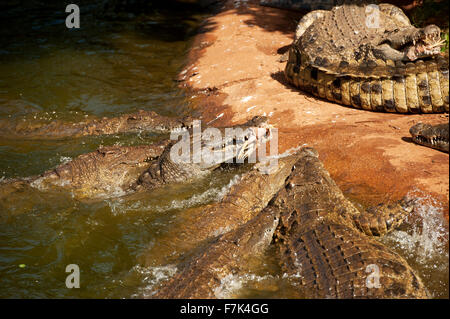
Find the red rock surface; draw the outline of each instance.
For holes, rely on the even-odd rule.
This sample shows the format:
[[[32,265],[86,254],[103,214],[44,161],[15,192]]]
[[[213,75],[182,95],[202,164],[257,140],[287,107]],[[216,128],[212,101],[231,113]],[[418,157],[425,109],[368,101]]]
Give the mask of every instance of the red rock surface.
[[[365,204],[375,204],[381,201],[394,200],[414,191],[430,195],[441,203],[448,219],[449,184],[449,155],[444,153],[412,143],[409,138],[409,128],[419,121],[437,123],[448,121],[448,114],[407,115],[371,112],[346,107],[315,98],[286,84],[283,74],[285,64],[277,61],[292,41],[296,24],[303,13],[259,6],[257,1],[226,1],[219,12],[206,20],[202,32],[196,37],[189,56],[190,64],[179,74],[182,85],[188,88],[195,105],[202,115],[204,123],[211,121],[219,125],[241,122],[255,115],[267,114],[270,118],[270,123],[279,128],[279,152],[306,143],[319,151],[320,157],[332,176],[347,195]]]

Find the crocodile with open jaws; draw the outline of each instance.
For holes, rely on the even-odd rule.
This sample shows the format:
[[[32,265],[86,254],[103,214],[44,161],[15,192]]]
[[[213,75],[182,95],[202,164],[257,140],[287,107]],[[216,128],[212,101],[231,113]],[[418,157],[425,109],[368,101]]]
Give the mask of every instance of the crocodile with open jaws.
[[[392,205],[380,205],[361,212],[348,200],[344,196],[321,163],[315,150],[307,147],[288,158],[291,173],[267,206],[245,224],[209,240],[207,244],[200,249],[195,249],[191,255],[181,266],[179,272],[175,275],[155,293],[154,298],[215,298],[220,291],[220,285],[228,276],[238,274],[244,269],[247,261],[251,256],[262,253],[271,243],[277,246],[283,271],[297,280],[303,295],[307,298],[427,298],[428,294],[421,280],[413,271],[404,259],[373,238],[385,234],[400,225],[405,217],[412,211],[414,202],[406,199]]]
[[[215,297],[222,279],[241,270],[248,258],[261,253],[270,243],[277,246],[284,271],[298,279],[306,298],[427,298],[427,293],[422,282],[403,258],[372,238],[387,233],[402,223],[403,219],[412,209],[412,202],[405,200],[393,205],[382,205],[360,213],[343,195],[322,165],[313,149],[306,148],[297,154],[281,160],[276,172],[265,176],[251,170],[220,203],[209,205],[196,219],[197,223],[185,230],[177,229],[181,238],[174,243],[185,259],[178,274],[159,290],[155,297],[198,298]],[[394,6],[383,4],[379,6],[384,28],[382,33],[361,27],[366,15],[365,6],[347,4],[328,11],[315,11],[305,16],[299,24],[286,69],[286,75],[293,84],[320,97],[359,108],[393,112],[448,112],[448,63],[437,54],[440,45],[439,30],[434,26],[418,29],[413,28],[400,10]],[[0,185],[0,197],[23,185],[46,187],[59,186],[89,197],[110,196],[118,191],[129,192],[162,186],[169,183],[191,181],[216,168],[220,163],[177,164],[169,157],[175,143],[165,142],[153,146],[101,148],[95,152],[83,155],[40,176],[5,182]],[[56,122],[36,128],[5,126],[11,137],[53,138],[120,133],[130,131],[155,130],[160,131],[190,127],[190,119],[155,121],[156,114],[139,114],[66,126]],[[249,156],[270,134],[261,141],[254,130],[239,146],[237,152],[226,152],[235,141],[234,137],[217,144],[207,145],[223,155],[222,161],[230,160],[230,155],[242,159]],[[435,129],[414,128],[411,132],[414,140],[441,148],[434,135]],[[257,117],[239,126],[244,129],[260,126],[266,127],[267,118]],[[375,287],[368,284],[368,276],[374,270],[380,275],[371,282]],[[332,34],[337,30],[355,35],[351,37]],[[148,262],[158,264],[161,259]]]
[[[417,123],[410,128],[410,133],[414,142],[425,146],[437,149],[444,152],[449,153],[449,124],[445,123],[434,125],[423,123]]]
[[[192,129],[192,137],[189,142],[191,147],[189,148],[193,150],[183,162],[177,162],[173,160],[174,146],[178,142],[171,142],[164,150],[157,160],[153,161],[149,169],[143,173],[132,187],[135,189],[150,189],[164,185],[168,183],[181,182],[185,182],[193,180],[203,176],[224,163],[234,159],[241,162],[255,152],[257,146],[271,139],[270,128],[271,126],[267,124],[268,118],[264,116],[255,116],[250,120],[242,124],[231,127],[231,129],[235,130],[236,134],[228,134],[230,128],[218,128],[221,132],[221,138],[217,141],[211,140],[195,139],[196,132]],[[202,151],[201,159],[195,162],[193,153],[197,148]],[[258,134],[257,128],[266,129],[262,134]],[[207,156],[203,153],[205,147],[211,153]],[[206,133],[201,133],[203,137]]]
[[[131,146],[117,146],[103,147],[93,152],[81,155],[69,162],[61,165],[38,176],[24,178],[3,180],[0,184],[0,198],[11,195],[15,191],[27,186],[31,186],[43,190],[59,188],[71,191],[74,195],[80,198],[104,198],[124,195],[141,190],[150,189],[172,183],[193,181],[204,176],[224,163],[237,159],[243,161],[254,152],[260,143],[264,143],[271,138],[267,118],[262,116],[256,116],[243,124],[233,126],[229,129],[242,129],[241,134],[222,134],[222,138],[218,141],[200,140],[200,150],[205,147],[209,148],[214,160],[205,162],[203,155],[200,162],[179,163],[172,161],[170,153],[176,142],[167,140],[153,145]],[[110,129],[102,129],[111,126],[101,124],[99,129],[89,132],[97,132],[110,133]],[[268,129],[258,136],[256,127]],[[114,127],[124,127],[124,125],[117,126],[116,122],[124,123],[128,121],[113,120]],[[154,124],[148,125],[147,129],[154,128]],[[178,127],[180,123],[173,120],[174,124]],[[191,138],[189,143],[194,143],[195,139]],[[131,126],[136,127],[136,123]],[[117,132],[117,128],[112,131]],[[122,118],[131,118],[127,116]]]
[[[285,70],[285,75],[289,83],[316,96],[341,104],[367,110],[406,113],[432,113],[449,112],[449,85],[448,60],[440,55],[440,48],[443,43],[438,26],[430,25],[419,29],[412,26],[406,15],[396,6],[384,3],[374,6],[375,1],[357,0],[348,0],[342,5],[334,7],[330,10],[316,10],[308,13],[300,21],[297,27],[294,41],[290,48],[288,61]]]

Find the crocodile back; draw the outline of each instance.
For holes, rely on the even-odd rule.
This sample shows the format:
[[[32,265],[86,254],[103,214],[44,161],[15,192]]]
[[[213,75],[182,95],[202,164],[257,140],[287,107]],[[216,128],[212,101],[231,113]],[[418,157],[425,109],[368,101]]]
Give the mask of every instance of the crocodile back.
[[[352,216],[360,212],[346,199],[316,156],[304,156],[295,165],[295,169],[287,181],[284,189],[280,191],[272,204],[281,210],[280,222],[275,235],[275,242],[280,252],[283,270],[293,278],[297,278],[304,289],[305,297],[314,298],[426,298],[427,294],[422,282],[403,258],[382,244],[358,231],[352,222]]]
[[[311,66],[330,74],[334,74],[342,76],[346,75],[356,77],[379,77],[396,74],[402,70],[397,71],[397,66],[389,60],[374,54],[373,48],[385,39],[386,34],[402,28],[413,28],[407,17],[402,14],[393,14],[390,6],[386,8],[382,5],[375,5],[373,1],[346,1],[344,5],[334,7],[333,9],[324,13],[322,18],[316,20],[304,32],[294,44],[302,54],[302,64]],[[397,18],[401,15],[402,19]],[[392,15],[396,16],[395,20]]]

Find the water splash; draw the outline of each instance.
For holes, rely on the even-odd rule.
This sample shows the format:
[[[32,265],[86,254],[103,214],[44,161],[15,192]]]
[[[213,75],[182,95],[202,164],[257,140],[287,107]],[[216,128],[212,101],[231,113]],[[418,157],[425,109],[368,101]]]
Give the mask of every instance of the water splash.
[[[214,289],[214,294],[216,298],[222,299],[231,298],[233,295],[246,286],[247,283],[252,282],[261,282],[269,280],[273,280],[277,279],[277,276],[269,275],[262,275],[264,276],[249,273],[241,275],[233,274],[229,274],[221,278],[221,282],[219,286]]]
[[[422,193],[418,196],[416,191],[413,196],[418,199],[414,211],[405,221],[407,230],[396,230],[384,237],[382,241],[405,258],[410,265],[418,274],[422,279],[431,296],[435,298],[448,298],[449,290],[449,283],[448,279],[449,273],[448,230],[448,224],[444,217],[442,206],[435,199],[428,195]]]
[[[426,265],[437,256],[448,256],[448,251],[445,246],[448,241],[448,229],[446,226],[446,222],[443,216],[443,208],[439,207],[436,200],[429,196],[425,196],[418,199],[414,212],[405,219],[406,224],[411,225],[408,230],[404,231],[401,230],[395,231],[386,238],[392,241],[412,257],[414,256],[419,263]]]
[[[150,297],[156,293],[156,287],[162,282],[167,280],[173,276],[177,271],[177,267],[174,265],[169,265],[154,267],[143,267],[136,264],[131,270],[132,274],[137,276],[141,278],[141,282],[145,285],[143,287],[139,288],[137,293],[131,295],[131,298],[135,298]]]
[[[130,204],[120,198],[107,200],[106,201],[111,209],[111,211],[114,215],[121,214],[125,214],[132,211],[139,211],[144,210],[162,213],[168,211],[179,209],[186,209],[207,203],[220,201],[229,191],[232,186],[238,183],[242,176],[240,175],[235,175],[228,183],[228,184],[222,187],[214,187],[208,189],[202,193],[194,195],[186,199],[170,201],[167,205],[155,205],[146,203],[142,201],[137,201],[130,205]]]

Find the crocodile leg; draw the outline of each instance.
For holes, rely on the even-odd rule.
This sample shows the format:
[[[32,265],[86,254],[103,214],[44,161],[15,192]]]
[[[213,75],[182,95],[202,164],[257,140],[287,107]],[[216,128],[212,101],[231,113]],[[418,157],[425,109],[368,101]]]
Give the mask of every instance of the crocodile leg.
[[[382,236],[386,234],[401,225],[407,215],[413,211],[413,201],[405,199],[404,199],[394,204],[382,204],[372,207],[358,215],[352,216],[356,227],[369,236]]]

